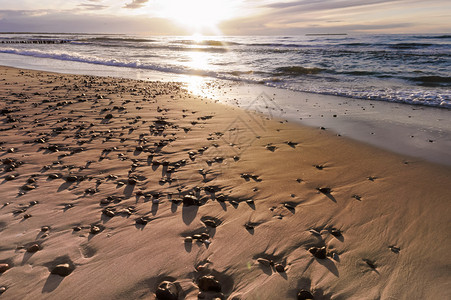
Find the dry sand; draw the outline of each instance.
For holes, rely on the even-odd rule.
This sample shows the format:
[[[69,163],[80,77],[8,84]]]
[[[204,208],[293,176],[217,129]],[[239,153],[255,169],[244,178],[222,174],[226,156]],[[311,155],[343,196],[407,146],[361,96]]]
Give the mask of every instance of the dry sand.
[[[161,282],[170,281],[159,290],[160,299],[197,299],[307,299],[310,292],[316,299],[446,299],[451,297],[450,277],[450,168],[400,156],[334,135],[326,130],[302,127],[190,96],[175,83],[158,83],[86,76],[63,75],[0,67],[1,146],[0,202],[0,285],[3,299],[153,299]]]

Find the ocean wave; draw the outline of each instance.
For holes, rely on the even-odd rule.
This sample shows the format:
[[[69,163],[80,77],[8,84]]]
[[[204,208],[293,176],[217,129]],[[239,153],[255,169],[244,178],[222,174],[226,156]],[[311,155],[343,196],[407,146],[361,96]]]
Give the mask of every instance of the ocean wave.
[[[436,44],[428,43],[398,43],[396,44],[391,44],[387,45],[389,48],[394,49],[413,49],[424,48],[433,46],[437,46]]]
[[[419,77],[407,78],[413,81],[418,82],[418,85],[425,86],[434,87],[447,86],[451,86],[451,77],[435,76],[421,76]]]
[[[153,39],[139,38],[119,37],[90,37],[86,38],[82,38],[78,40],[83,41],[90,41],[99,42],[97,41],[106,42],[135,42],[139,43],[142,42],[154,42],[157,40]]]
[[[312,67],[292,66],[288,66],[286,67],[280,67],[275,69],[275,75],[280,76],[288,76],[307,75],[314,75],[325,71],[326,70],[322,68]]]
[[[240,45],[239,43],[226,41],[214,40],[202,40],[198,41],[192,40],[177,40],[171,42],[174,43],[188,45],[195,45],[214,46],[220,46],[220,47],[236,45]]]

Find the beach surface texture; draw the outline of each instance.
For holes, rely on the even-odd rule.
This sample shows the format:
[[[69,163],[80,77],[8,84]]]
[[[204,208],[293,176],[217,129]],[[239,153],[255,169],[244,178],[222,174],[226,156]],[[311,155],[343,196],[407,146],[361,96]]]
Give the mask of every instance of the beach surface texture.
[[[324,128],[313,128],[290,123],[190,95],[177,83],[149,82],[128,79],[60,74],[0,67],[0,196],[0,298],[9,299],[370,299],[450,299],[450,222],[451,168],[382,150],[337,135]]]

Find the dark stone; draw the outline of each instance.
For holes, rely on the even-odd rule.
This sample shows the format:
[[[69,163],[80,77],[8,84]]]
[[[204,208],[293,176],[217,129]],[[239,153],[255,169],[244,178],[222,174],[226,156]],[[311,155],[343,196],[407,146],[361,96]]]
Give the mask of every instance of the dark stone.
[[[43,226],[42,228],[41,226],[41,231],[45,232],[49,230],[51,228],[48,226]]]
[[[315,257],[319,259],[326,259],[327,255],[327,252],[325,247],[319,248],[315,247],[311,247],[309,250],[310,253]]]
[[[131,178],[128,179],[128,184],[133,185],[134,185],[138,182],[137,181],[136,179],[131,177]]]
[[[331,193],[331,189],[329,188],[318,188],[318,191],[324,194],[329,194]]]
[[[16,179],[16,176],[11,174],[12,175],[7,175],[5,178],[5,180],[10,181]]]
[[[103,210],[102,213],[106,216],[111,218],[115,216],[115,212],[110,208],[107,208]]]
[[[66,276],[68,276],[72,271],[72,269],[68,263],[64,263],[66,264],[60,264],[56,266],[56,267],[52,269],[51,274],[53,274],[65,277]]]
[[[38,244],[34,244],[32,245],[27,248],[27,252],[32,253],[34,253],[40,250],[41,249],[39,245]]]
[[[148,218],[144,217],[141,217],[136,220],[136,224],[141,225],[145,225],[149,222]]]
[[[161,282],[156,291],[156,299],[161,300],[177,300],[178,298],[178,291],[176,285],[173,283],[168,281],[164,281],[162,282]]]
[[[112,114],[108,114],[106,115],[105,115],[104,119],[112,119],[113,117],[113,115]]]
[[[257,261],[258,262],[262,265],[266,267],[270,267],[272,265],[272,261],[269,260],[264,258],[258,258]]]
[[[91,234],[97,234],[101,232],[101,228],[99,226],[93,225],[92,224],[90,231]]]
[[[64,179],[68,182],[76,182],[78,180],[77,176],[76,176],[70,175],[72,176],[68,176]]]
[[[0,266],[0,273],[3,273],[9,269],[10,267],[8,263],[1,263]]]
[[[203,221],[205,225],[209,227],[216,228],[217,226],[216,222],[214,220],[208,219]]]
[[[92,188],[89,188],[85,190],[85,193],[88,194],[95,194],[96,192],[96,190]]]
[[[35,189],[36,187],[32,185],[24,185],[22,188],[23,190],[28,191]]]
[[[285,267],[281,264],[277,264],[276,266],[275,264],[275,270],[280,273],[286,272],[285,271]]]
[[[305,290],[301,290],[297,295],[297,300],[313,300],[314,298],[312,294],[311,293],[311,292]]]
[[[218,280],[216,280],[213,276],[209,275],[207,276],[202,276],[198,281],[198,285],[200,290],[206,292],[221,292],[222,289],[220,284]]]
[[[187,206],[189,206],[198,205],[199,203],[198,199],[193,195],[185,195],[183,198],[183,204]]]
[[[341,231],[337,229],[333,229],[329,232],[334,236],[337,237],[341,237],[342,235]]]

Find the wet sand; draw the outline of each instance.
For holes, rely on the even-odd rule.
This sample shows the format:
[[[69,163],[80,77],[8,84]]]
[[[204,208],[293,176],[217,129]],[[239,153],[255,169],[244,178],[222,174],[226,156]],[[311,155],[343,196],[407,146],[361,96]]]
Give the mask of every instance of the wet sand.
[[[449,298],[449,200],[451,171],[449,167],[399,155],[339,136],[327,128],[312,128],[225,105],[190,95],[179,84],[77,75],[65,75],[0,67],[1,131],[0,216],[0,296],[9,299],[242,299],[374,299]]]

